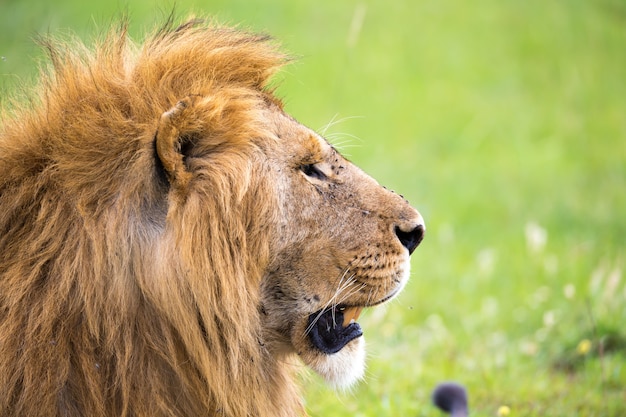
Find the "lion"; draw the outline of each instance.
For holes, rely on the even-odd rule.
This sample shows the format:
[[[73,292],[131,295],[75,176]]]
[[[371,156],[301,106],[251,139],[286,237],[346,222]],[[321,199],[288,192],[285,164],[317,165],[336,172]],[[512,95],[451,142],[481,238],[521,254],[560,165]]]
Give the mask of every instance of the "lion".
[[[410,268],[409,257],[424,237],[424,218],[401,196],[385,188],[342,156],[328,141],[287,114],[271,83],[272,76],[291,59],[271,37],[195,19],[176,26],[170,19],[141,45],[130,42],[125,22],[90,49],[75,41],[41,40],[51,62],[29,100],[14,100],[3,112],[0,136],[0,416],[293,416],[306,414],[295,379],[301,362],[318,373],[332,386],[347,387],[362,377],[365,356],[363,331],[357,320],[361,311],[393,299],[407,283]]]

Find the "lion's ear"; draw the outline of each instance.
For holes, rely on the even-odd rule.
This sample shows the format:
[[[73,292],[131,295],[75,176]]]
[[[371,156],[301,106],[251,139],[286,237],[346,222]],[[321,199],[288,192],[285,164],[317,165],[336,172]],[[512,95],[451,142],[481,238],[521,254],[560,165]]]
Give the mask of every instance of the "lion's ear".
[[[186,132],[190,124],[188,119],[193,117],[193,108],[197,97],[191,96],[183,99],[170,109],[162,114],[159,121],[155,141],[156,153],[164,169],[171,186],[181,191],[186,189],[192,175],[188,170],[184,162],[184,155],[182,151],[184,137],[190,132]]]

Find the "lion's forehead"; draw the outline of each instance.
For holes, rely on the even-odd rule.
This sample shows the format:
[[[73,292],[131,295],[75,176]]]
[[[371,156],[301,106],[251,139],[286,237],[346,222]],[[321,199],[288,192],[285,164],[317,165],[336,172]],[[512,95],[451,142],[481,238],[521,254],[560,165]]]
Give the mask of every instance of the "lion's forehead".
[[[336,153],[333,147],[327,140],[311,129],[299,123],[289,115],[281,112],[272,115],[273,129],[279,147],[287,152],[287,156],[298,161],[298,163],[318,163],[332,156]]]

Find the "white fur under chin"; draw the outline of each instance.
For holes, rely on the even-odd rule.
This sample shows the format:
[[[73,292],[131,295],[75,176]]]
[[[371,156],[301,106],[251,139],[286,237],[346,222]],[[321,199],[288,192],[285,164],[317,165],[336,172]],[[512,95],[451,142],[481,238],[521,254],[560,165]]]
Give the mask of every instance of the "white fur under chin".
[[[320,353],[316,355],[314,360],[306,361],[308,366],[320,375],[326,382],[330,386],[335,389],[347,389],[364,377],[365,369],[365,364],[366,354],[364,337],[360,336],[349,343],[337,353],[329,355]],[[402,270],[399,274],[400,281],[398,286],[394,290],[392,299],[401,292],[409,279],[410,273],[410,264],[408,254],[404,263]]]
[[[358,381],[363,377],[365,369],[365,360],[366,356],[365,349],[365,342],[362,335],[349,343],[337,353],[329,355],[322,355],[313,363],[308,365],[323,378],[330,387],[337,389],[346,389]]]

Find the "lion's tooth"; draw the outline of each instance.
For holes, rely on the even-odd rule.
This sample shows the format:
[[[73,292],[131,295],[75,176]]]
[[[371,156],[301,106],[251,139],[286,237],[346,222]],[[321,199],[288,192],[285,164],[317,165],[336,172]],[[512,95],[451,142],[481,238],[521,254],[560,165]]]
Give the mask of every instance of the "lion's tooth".
[[[343,327],[346,327],[351,324],[357,321],[363,309],[363,307],[347,307],[343,312],[344,316],[343,323]]]

